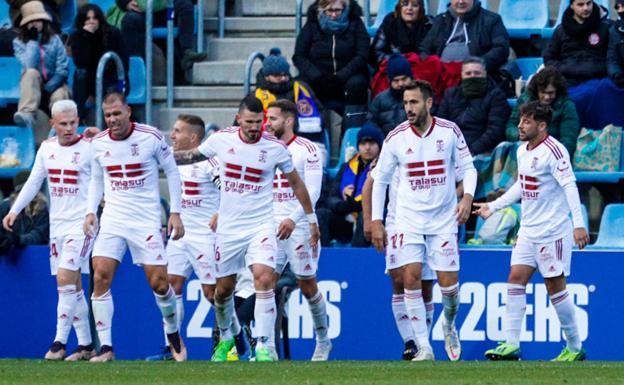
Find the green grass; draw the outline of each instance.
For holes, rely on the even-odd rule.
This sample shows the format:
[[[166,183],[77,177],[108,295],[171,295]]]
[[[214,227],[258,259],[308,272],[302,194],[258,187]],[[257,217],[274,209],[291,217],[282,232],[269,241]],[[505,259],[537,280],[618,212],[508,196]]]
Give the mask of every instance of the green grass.
[[[473,361],[454,363],[446,362],[420,363],[385,361],[336,361],[324,363],[298,362],[258,363],[227,363],[219,364],[201,361],[194,361],[185,363],[161,362],[119,361],[103,364],[51,362],[36,360],[0,360],[0,384],[35,384],[39,385],[88,384],[145,384],[149,385],[200,384],[208,383],[221,384],[388,384],[450,384],[454,385],[493,384],[548,384],[586,384],[599,385],[624,383],[624,362],[599,362],[595,361],[574,363],[526,362],[493,362]]]

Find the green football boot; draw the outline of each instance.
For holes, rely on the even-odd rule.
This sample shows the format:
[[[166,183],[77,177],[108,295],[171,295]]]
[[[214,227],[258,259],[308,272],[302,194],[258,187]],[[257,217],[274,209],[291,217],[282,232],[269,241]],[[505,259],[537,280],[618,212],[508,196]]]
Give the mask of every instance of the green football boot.
[[[505,342],[499,342],[497,347],[486,351],[485,356],[487,359],[496,361],[501,360],[520,360],[521,356],[521,352],[519,347],[514,346]]]

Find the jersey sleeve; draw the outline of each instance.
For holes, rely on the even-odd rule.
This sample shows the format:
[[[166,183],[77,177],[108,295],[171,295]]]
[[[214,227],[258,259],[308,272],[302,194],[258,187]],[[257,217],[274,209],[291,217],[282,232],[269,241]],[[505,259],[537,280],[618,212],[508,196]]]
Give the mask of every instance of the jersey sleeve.
[[[455,167],[455,173],[458,181],[461,180],[463,184],[464,193],[474,196],[476,188],[478,176],[477,172],[474,166],[473,159],[464,137],[457,126],[455,130],[456,136],[456,142],[453,148],[453,156]]]
[[[304,165],[303,172],[303,177],[306,188],[309,194],[313,209],[320,196],[322,184],[323,172],[322,164],[318,149],[316,145],[312,144],[313,150],[307,154]],[[302,206],[298,205],[296,210],[288,217],[296,223],[303,218],[305,214]]]
[[[211,135],[198,146],[197,150],[207,158],[213,157],[217,155],[216,149],[218,148],[219,135]]]
[[[394,172],[399,163],[398,159],[396,156],[392,144],[395,142],[387,141],[382,149],[375,167],[373,171],[373,178],[374,178],[372,194],[372,215],[371,220],[382,220],[385,206],[386,195],[388,186],[391,183]]]
[[[568,184],[575,183],[576,180],[569,157],[565,151],[562,156],[558,160],[553,156],[551,161],[550,166],[551,173],[557,182],[560,186],[564,187]]]
[[[163,138],[158,141],[155,153],[156,158],[161,167],[166,175],[170,198],[170,213],[180,213],[181,209],[181,180],[179,171],[170,148]]]
[[[291,155],[288,151],[286,147],[279,145],[276,155],[277,162],[276,163],[277,167],[284,173],[287,174],[291,173],[294,169]]]
[[[87,205],[87,210],[86,215],[91,214],[97,214],[97,210],[104,193],[104,183],[103,179],[104,177],[103,170],[95,155],[94,146],[92,143],[90,151],[91,167],[91,176],[88,190]]]
[[[43,182],[47,176],[47,170],[45,167],[43,160],[43,156],[41,148],[37,153],[33,167],[29,176],[10,210],[11,213],[19,214],[34,198],[39,191]]]

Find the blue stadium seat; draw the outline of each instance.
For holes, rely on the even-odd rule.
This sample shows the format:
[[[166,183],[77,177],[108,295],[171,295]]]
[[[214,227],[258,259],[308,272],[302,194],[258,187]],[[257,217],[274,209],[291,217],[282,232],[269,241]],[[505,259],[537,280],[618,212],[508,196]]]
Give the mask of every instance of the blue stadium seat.
[[[4,2],[0,2],[0,28],[10,27],[12,25],[11,20],[9,14],[9,7],[8,3]]]
[[[335,167],[329,168],[327,169],[329,178],[334,179],[338,173],[342,164],[350,159],[346,159],[346,150],[350,147],[354,148],[357,153],[357,135],[361,127],[354,127],[346,130],[346,131],[342,139],[340,154],[339,159]]]
[[[73,32],[75,19],[77,14],[77,7],[76,0],[65,0],[59,9],[59,13],[62,33],[69,34]]]
[[[12,178],[18,172],[22,170],[31,170],[35,157],[35,141],[32,129],[13,126],[0,126],[0,154],[2,153],[5,140],[14,140],[17,144],[18,151],[17,156],[19,163],[18,167],[4,168],[0,168],[0,178]]]
[[[323,128],[322,134],[323,136],[323,143],[325,147],[326,153],[326,158],[323,166],[325,171],[329,168],[330,164],[331,144],[331,143],[329,135],[329,131],[327,128]]]
[[[499,13],[508,32],[511,38],[527,39],[534,35],[542,35],[542,30],[548,26],[549,20],[549,10],[548,1],[542,0],[500,0]]]
[[[12,57],[0,57],[0,107],[12,103],[17,103],[19,100],[20,92],[19,87],[19,83],[21,76],[21,66],[15,57],[11,56]]]
[[[101,8],[105,15],[106,15],[109,8],[113,6],[116,2],[113,0],[90,0],[89,3],[98,5]]]
[[[129,57],[129,70],[128,74],[130,86],[130,92],[127,98],[129,104],[144,104],[146,100],[146,87],[145,82],[146,72],[144,60],[140,57]]]
[[[445,13],[451,1],[447,0],[438,0],[437,14]],[[488,9],[489,3],[488,5],[488,0],[481,0],[481,7],[484,9]],[[425,4],[427,3],[425,0]]]
[[[367,28],[370,37],[374,37],[382,22],[385,16],[393,11],[397,1],[395,0],[380,0],[375,21],[373,25],[368,27]],[[424,1],[425,5],[428,1]]]
[[[597,242],[592,246],[603,247],[624,247],[624,204],[609,204],[604,209],[601,219]]]

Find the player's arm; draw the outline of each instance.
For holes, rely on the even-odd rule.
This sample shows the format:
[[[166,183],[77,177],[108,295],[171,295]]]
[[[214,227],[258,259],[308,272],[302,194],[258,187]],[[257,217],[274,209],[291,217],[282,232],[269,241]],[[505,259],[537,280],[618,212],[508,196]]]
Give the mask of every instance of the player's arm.
[[[96,215],[98,210],[99,205],[104,194],[103,169],[95,157],[91,154],[91,176],[89,184],[87,200],[87,210],[85,220],[83,226],[83,230],[86,236],[94,237],[97,232],[97,219]]]
[[[507,207],[521,199],[522,189],[519,180],[517,180],[508,191],[507,191],[501,196],[495,200],[491,202],[487,203],[472,203],[476,208],[473,212],[473,214],[480,216],[485,219],[489,217],[495,212],[506,207]]]
[[[375,248],[380,252],[384,250],[387,244],[387,235],[382,221],[384,213],[387,190],[391,180],[394,171],[398,164],[398,160],[392,152],[391,146],[392,142],[386,142],[380,153],[373,177],[371,199],[371,241]]]
[[[34,198],[39,191],[47,175],[47,171],[43,163],[43,156],[38,151],[34,165],[28,178],[17,197],[8,214],[4,217],[2,222],[5,230],[12,231],[12,227],[18,215]]]
[[[170,214],[167,227],[167,234],[172,236],[172,240],[178,240],[184,236],[185,230],[180,216],[181,208],[181,180],[178,168],[169,147],[163,139],[158,145],[156,152],[157,159],[166,176],[170,198]]]
[[[199,151],[198,148],[194,148],[190,150],[185,150],[175,151],[174,154],[175,163],[179,165],[191,164],[203,161],[209,159]]]
[[[583,249],[589,242],[589,237],[585,228],[582,212],[580,199],[575,178],[567,152],[564,147],[559,147],[565,156],[552,163],[554,165],[551,169],[553,176],[560,186],[563,188],[569,208],[572,214],[572,218],[574,229],[574,239],[579,249]]]
[[[303,181],[294,168],[289,172],[284,172],[285,175],[295,195],[302,207],[310,226],[310,232],[311,234],[310,245],[315,248],[320,237],[320,232],[318,226],[318,222],[310,196]]]
[[[313,208],[320,197],[323,177],[323,169],[317,150],[309,155],[305,162],[303,171],[304,173],[304,183],[310,197]],[[291,214],[280,223],[278,230],[278,239],[285,239],[289,238],[296,225],[305,215],[303,208],[300,204]]]
[[[362,208],[363,228],[364,236],[366,240],[371,241],[372,237],[371,204],[372,196],[372,192],[373,184],[374,180],[370,171],[367,177],[362,188]]]
[[[456,207],[456,217],[459,225],[466,223],[471,213],[473,199],[477,184],[478,175],[473,163],[473,159],[466,142],[458,127],[457,129],[458,135],[457,137],[453,155],[456,167],[456,173],[462,176],[463,195]]]

